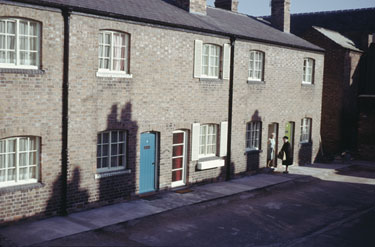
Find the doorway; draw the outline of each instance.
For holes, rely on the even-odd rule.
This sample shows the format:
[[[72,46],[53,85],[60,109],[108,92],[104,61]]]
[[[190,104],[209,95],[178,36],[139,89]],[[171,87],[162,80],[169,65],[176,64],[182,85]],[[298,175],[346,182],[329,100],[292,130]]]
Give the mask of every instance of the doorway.
[[[267,156],[267,166],[270,167],[276,167],[277,165],[277,160],[276,155],[278,148],[278,130],[279,128],[278,123],[272,123],[268,125],[268,129]]]
[[[140,163],[139,194],[143,193],[152,192],[156,190],[156,171],[157,173],[156,165],[157,155],[156,157],[157,143],[157,133],[142,133],[141,135]]]
[[[293,162],[294,154],[294,145],[295,129],[295,123],[293,122],[288,122],[285,127],[285,136],[287,136],[289,140],[291,146],[292,152],[292,160]]]
[[[186,131],[174,131],[173,134],[173,139],[172,166],[172,182],[171,186],[174,187],[182,186],[186,184],[186,173],[187,151],[187,136]]]

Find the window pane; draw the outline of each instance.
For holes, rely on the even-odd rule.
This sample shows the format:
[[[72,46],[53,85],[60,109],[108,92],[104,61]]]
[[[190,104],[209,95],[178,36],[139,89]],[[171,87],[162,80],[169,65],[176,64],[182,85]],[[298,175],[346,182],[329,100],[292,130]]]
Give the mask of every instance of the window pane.
[[[183,154],[183,145],[179,145],[181,146],[174,146],[173,149],[173,154],[174,158],[176,156],[182,156]]]
[[[36,152],[33,152],[29,153],[29,165],[37,165],[37,157]]]
[[[6,26],[5,22],[6,21],[0,21],[0,33],[5,33],[5,24]]]
[[[112,44],[111,43],[111,34],[106,33],[105,36],[105,38],[104,43],[108,45]]]
[[[4,141],[0,141],[0,153],[5,153],[6,149],[5,148],[6,142]]]
[[[109,150],[109,145],[107,144],[105,145],[103,145],[102,148],[102,156],[108,156]]]
[[[111,167],[117,167],[118,166],[117,161],[117,156],[113,157],[111,159]]]
[[[102,139],[103,142],[101,143],[105,144],[109,142],[109,133],[107,132],[105,133],[103,133],[103,141]]]
[[[8,36],[7,39],[7,43],[6,47],[7,46],[6,48],[10,50],[14,50],[15,48],[15,37],[13,36]]]
[[[8,169],[8,176],[7,181],[15,181],[15,176],[16,174],[15,169]]]
[[[36,51],[38,50],[37,43],[37,38],[35,37],[31,37],[30,40],[30,50],[32,51]]]
[[[5,182],[6,180],[6,171],[4,170],[0,170],[0,182]]]
[[[20,52],[20,64],[23,65],[28,65],[29,63],[29,57],[27,52]]]
[[[183,180],[182,179],[182,170],[177,170],[179,171],[173,171],[172,174],[172,182],[179,181]]]
[[[30,35],[36,36],[38,35],[37,32],[37,23],[30,22]]]
[[[109,159],[107,157],[103,157],[105,158],[102,158],[102,168],[107,168],[109,164],[108,165]]]
[[[27,151],[28,145],[28,139],[26,138],[20,138],[19,141],[19,151]]]
[[[183,143],[184,139],[183,141],[184,137],[184,133],[174,133],[173,136],[173,144],[179,144]]]
[[[181,157],[182,158],[177,158],[172,160],[172,169],[178,169],[183,167],[183,158]]]
[[[19,156],[19,166],[22,167],[27,166],[27,153],[20,153]]]
[[[5,39],[6,36],[4,35],[0,35],[0,49],[5,49],[6,48]]]
[[[10,168],[11,168],[15,167],[16,163],[15,165],[16,158],[15,160],[15,154],[8,154],[8,163],[7,167]]]
[[[118,166],[125,166],[124,160],[125,162],[124,156],[118,156]]]
[[[10,34],[15,34],[15,22],[7,22],[7,33]]]
[[[117,155],[118,154],[118,150],[116,149],[118,148],[117,144],[112,144],[111,147],[111,155]]]
[[[113,131],[112,130],[111,135],[112,142],[117,142],[118,140],[118,132],[117,131]]]
[[[0,155],[0,169],[2,169],[6,168],[5,160],[5,156],[7,155],[4,154],[2,155]]]
[[[24,180],[28,179],[28,169],[30,168],[20,168],[19,171],[19,180]]]
[[[7,63],[11,63],[14,64],[15,62],[15,52],[8,51],[7,53],[6,60]]]
[[[5,51],[0,51],[0,63],[6,63],[6,55]]]
[[[37,178],[36,173],[36,167],[35,166],[33,167],[28,168],[30,169],[29,172],[29,178],[32,179],[36,179]]]
[[[7,152],[15,152],[16,148],[16,140],[14,139],[12,140],[8,140],[7,143],[8,145]]]
[[[30,150],[37,150],[37,138],[35,137],[30,137],[29,140],[29,146],[30,144],[29,149]]]

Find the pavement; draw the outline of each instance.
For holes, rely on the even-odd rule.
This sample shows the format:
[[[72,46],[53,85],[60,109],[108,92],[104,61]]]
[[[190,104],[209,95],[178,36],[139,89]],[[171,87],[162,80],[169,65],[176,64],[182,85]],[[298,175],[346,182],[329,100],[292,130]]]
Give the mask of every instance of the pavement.
[[[296,181],[307,181],[317,179],[339,182],[344,182],[349,178],[353,183],[353,173],[356,176],[355,181],[361,184],[375,185],[375,179],[367,177],[362,173],[365,166],[368,169],[375,169],[375,163],[356,161],[352,161],[344,164],[316,164],[304,166],[292,166],[289,168],[290,174],[283,174],[281,170],[270,173],[263,173],[231,180],[232,181],[221,182],[191,187],[183,193],[185,191],[169,191],[130,201],[71,214],[64,217],[53,217],[37,221],[20,223],[0,228],[0,245],[7,245],[22,246],[37,245],[49,241],[81,233],[99,229],[109,226],[134,220],[158,214],[187,206],[215,200],[247,192],[258,191],[266,191],[276,187],[281,189],[283,185],[287,185]],[[350,176],[344,175],[350,170]],[[355,170],[359,165],[362,169]],[[340,176],[332,176],[336,174],[340,174]]]

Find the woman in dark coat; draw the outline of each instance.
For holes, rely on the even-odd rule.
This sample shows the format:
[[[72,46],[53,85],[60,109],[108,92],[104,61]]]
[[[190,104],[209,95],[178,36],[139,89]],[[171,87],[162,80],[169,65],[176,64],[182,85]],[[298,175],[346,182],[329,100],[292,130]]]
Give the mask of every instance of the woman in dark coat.
[[[284,144],[283,144],[282,148],[279,153],[278,157],[282,159],[282,165],[285,165],[286,167],[286,171],[285,169],[284,173],[288,173],[288,167],[290,164],[291,166],[293,162],[292,159],[292,150],[291,145],[288,141],[288,137],[286,136],[284,136],[283,139]]]

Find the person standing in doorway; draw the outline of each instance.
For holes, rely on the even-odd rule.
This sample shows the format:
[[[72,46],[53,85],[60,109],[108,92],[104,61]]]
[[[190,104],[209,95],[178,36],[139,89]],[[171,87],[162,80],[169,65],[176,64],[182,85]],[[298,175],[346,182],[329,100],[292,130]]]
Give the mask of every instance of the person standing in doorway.
[[[282,159],[282,165],[284,165],[286,166],[286,170],[283,173],[287,174],[288,172],[288,166],[291,165],[292,165],[292,151],[291,146],[288,140],[288,137],[284,135],[283,140],[284,143],[278,155],[279,156],[277,157]]]
[[[272,133],[271,136],[268,141],[268,156],[267,161],[268,159],[267,166],[267,167],[272,168],[272,167],[276,168],[277,165],[275,161],[274,163],[275,155],[275,148],[276,146],[275,133]]]

